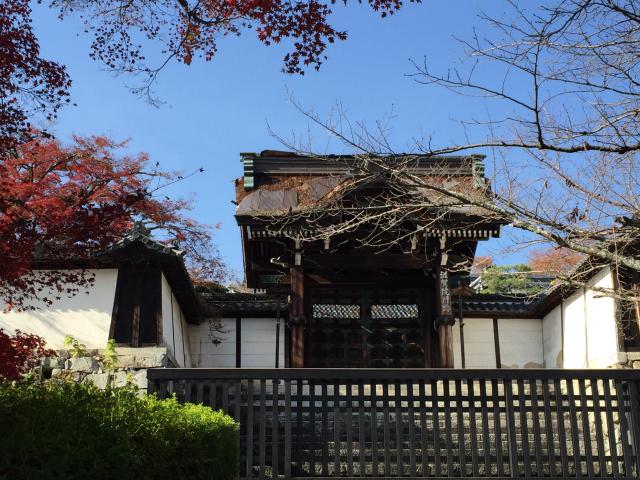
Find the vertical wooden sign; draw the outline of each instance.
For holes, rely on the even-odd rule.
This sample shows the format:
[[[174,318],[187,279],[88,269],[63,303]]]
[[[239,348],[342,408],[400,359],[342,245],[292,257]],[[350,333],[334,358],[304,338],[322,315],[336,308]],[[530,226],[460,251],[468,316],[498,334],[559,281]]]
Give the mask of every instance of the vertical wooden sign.
[[[437,307],[437,314],[436,323],[439,339],[439,366],[443,368],[454,368],[453,339],[452,327],[455,322],[452,314],[451,297],[449,286],[448,273],[444,267],[440,267],[436,273]]]

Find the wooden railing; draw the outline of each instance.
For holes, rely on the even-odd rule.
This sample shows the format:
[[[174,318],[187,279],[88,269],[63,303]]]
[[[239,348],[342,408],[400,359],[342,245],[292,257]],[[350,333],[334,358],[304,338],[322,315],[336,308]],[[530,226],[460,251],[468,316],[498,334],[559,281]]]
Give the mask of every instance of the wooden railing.
[[[173,394],[181,401],[201,403],[226,411],[240,423],[240,478],[357,477],[533,477],[537,478],[600,477],[639,478],[640,440],[640,374],[630,370],[406,370],[336,369],[153,369],[148,371],[149,389],[163,397]]]

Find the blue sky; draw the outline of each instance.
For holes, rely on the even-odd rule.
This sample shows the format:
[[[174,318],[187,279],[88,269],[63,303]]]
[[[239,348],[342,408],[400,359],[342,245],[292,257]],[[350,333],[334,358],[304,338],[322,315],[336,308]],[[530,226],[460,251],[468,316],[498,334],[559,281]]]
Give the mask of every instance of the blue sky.
[[[131,139],[130,150],[147,152],[166,169],[190,171],[202,166],[206,171],[177,185],[170,193],[177,196],[194,194],[194,217],[202,223],[222,223],[215,240],[226,262],[240,278],[242,269],[240,238],[233,216],[233,179],[242,175],[239,152],[283,148],[270,134],[266,124],[284,137],[307,132],[307,122],[289,102],[289,91],[302,103],[325,117],[339,101],[353,120],[373,122],[394,110],[391,138],[397,151],[407,151],[413,136],[432,136],[440,145],[462,139],[461,130],[454,120],[483,113],[483,104],[430,87],[417,84],[405,75],[414,71],[409,59],[421,61],[426,55],[433,67],[445,69],[456,64],[463,51],[453,37],[468,37],[479,22],[476,15],[482,10],[500,15],[505,7],[501,2],[452,0],[444,2],[427,1],[420,5],[407,4],[399,14],[382,20],[366,6],[353,3],[346,7],[339,3],[334,6],[334,25],[349,32],[347,41],[330,46],[327,61],[319,72],[311,70],[304,76],[289,76],[280,72],[283,47],[266,47],[259,43],[251,30],[239,38],[231,37],[221,39],[219,53],[211,63],[194,62],[190,67],[173,63],[160,75],[155,91],[166,104],[157,108],[137,98],[125,87],[136,79],[115,77],[89,58],[89,37],[82,33],[82,26],[73,19],[60,22],[54,12],[42,6],[35,6],[35,26],[44,56],[65,63],[73,80],[72,98],[76,105],[63,110],[53,130],[64,140],[71,134],[108,134],[117,139]],[[316,147],[326,149],[327,136],[322,132],[312,129]],[[495,251],[497,244],[481,247],[481,252]]]

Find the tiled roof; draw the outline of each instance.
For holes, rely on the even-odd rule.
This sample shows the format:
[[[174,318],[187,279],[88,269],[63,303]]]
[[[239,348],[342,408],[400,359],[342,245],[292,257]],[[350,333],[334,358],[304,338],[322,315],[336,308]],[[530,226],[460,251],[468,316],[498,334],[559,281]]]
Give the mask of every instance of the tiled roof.
[[[541,297],[521,297],[492,294],[477,294],[473,296],[463,299],[463,310],[466,315],[490,315],[535,316],[536,312],[536,308],[542,299]],[[456,312],[457,306],[453,297],[454,305],[454,312]]]
[[[354,187],[354,175],[359,171],[358,164],[367,160],[350,155],[331,155],[323,157],[310,157],[288,152],[264,151],[259,154],[242,152],[241,156],[244,166],[243,182],[237,182],[236,199],[238,205],[236,217],[287,216],[293,211],[302,211],[351,193]],[[464,191],[468,194],[473,193],[483,200],[487,197],[486,184],[484,176],[483,155],[422,156],[418,154],[401,154],[378,157],[390,165],[398,164],[416,174],[429,179],[429,183],[440,183],[442,188],[452,191]],[[415,188],[416,192],[420,194],[434,206],[451,203],[451,197],[426,188]],[[450,205],[451,210],[468,215],[488,216],[490,212],[482,208],[469,205]],[[378,180],[382,186],[388,181],[381,175]]]
[[[222,294],[201,294],[208,304],[216,310],[223,316],[258,316],[263,315],[268,317],[276,314],[279,305],[280,313],[284,316],[288,307],[286,295],[235,293],[224,293]],[[490,316],[494,315],[531,317],[536,315],[536,308],[541,299],[536,297],[535,299],[488,294],[478,294],[472,297],[463,299],[463,309],[465,315],[481,316],[485,315]],[[454,297],[454,315],[457,315],[457,303]]]
[[[143,244],[147,248],[158,252],[164,254],[175,256],[180,258],[184,257],[185,252],[182,250],[170,245],[158,241],[152,238],[150,229],[145,226],[143,222],[137,221],[129,232],[120,240],[112,245],[107,251],[114,251],[125,247],[136,242]]]
[[[245,316],[276,315],[279,306],[283,316],[288,307],[286,295],[238,293],[209,294],[201,293],[207,304],[217,311],[223,316]]]

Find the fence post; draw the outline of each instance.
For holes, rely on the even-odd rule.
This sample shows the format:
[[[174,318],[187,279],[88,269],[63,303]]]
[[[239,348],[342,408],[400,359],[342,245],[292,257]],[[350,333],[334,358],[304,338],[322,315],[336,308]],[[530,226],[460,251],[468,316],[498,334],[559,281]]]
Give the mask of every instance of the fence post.
[[[627,384],[629,389],[630,397],[631,418],[630,418],[632,437],[632,447],[635,459],[634,463],[635,469],[635,476],[640,478],[640,405],[639,382],[638,380],[629,380]]]
[[[504,380],[503,383],[505,394],[505,405],[507,424],[508,450],[510,470],[510,477],[513,478],[518,477],[518,460],[515,423],[513,391],[512,392],[513,384],[512,380]]]

